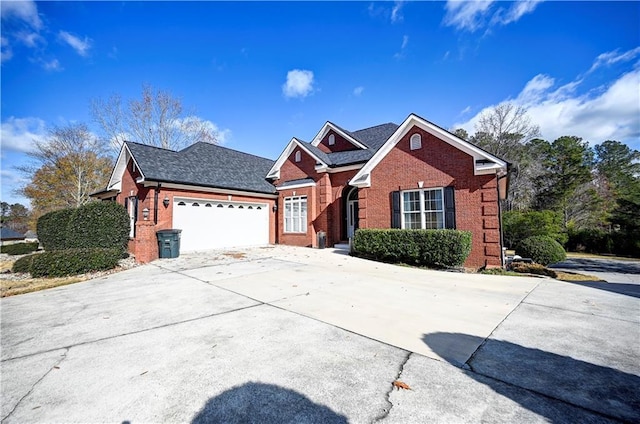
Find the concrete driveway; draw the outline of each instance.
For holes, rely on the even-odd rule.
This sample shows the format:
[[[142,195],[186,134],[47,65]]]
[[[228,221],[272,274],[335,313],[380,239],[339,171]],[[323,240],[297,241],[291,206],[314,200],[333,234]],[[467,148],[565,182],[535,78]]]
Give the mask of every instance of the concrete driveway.
[[[1,358],[2,422],[354,422],[607,422],[640,421],[640,298],[628,294],[545,279],[488,276],[419,270],[361,260],[333,250],[280,247],[242,250],[241,256],[207,251],[161,261],[91,281],[1,300]],[[399,379],[412,390],[394,390],[391,383]]]

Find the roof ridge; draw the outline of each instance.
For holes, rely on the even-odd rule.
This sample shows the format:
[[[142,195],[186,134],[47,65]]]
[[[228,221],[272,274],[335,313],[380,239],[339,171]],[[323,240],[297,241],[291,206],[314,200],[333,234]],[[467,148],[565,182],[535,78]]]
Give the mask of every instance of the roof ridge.
[[[152,148],[169,152],[178,153],[178,151],[161,147],[153,145],[146,144],[132,141],[125,140],[123,143],[128,144],[133,144],[149,148]]]
[[[391,125],[400,126],[397,124],[392,122],[389,122],[385,123],[379,124],[364,128],[353,131],[354,132],[358,132],[367,130],[387,125]]]
[[[200,144],[209,145],[218,148],[220,148],[237,153],[247,156],[249,156],[264,160],[267,160],[273,162],[275,161],[272,159],[266,158],[262,156],[259,156],[255,154],[249,153],[235,149],[220,145],[203,141],[199,141],[181,150],[177,152],[180,153],[196,145]]]

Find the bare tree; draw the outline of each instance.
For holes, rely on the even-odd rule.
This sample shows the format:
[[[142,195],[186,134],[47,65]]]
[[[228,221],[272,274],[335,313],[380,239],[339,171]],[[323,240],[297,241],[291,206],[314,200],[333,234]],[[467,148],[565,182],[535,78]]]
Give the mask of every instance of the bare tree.
[[[51,127],[45,140],[34,140],[34,150],[29,153],[30,158],[35,159],[35,164],[18,168],[29,178],[29,183],[18,191],[30,200],[33,210],[38,216],[48,211],[66,207],[76,207],[86,203],[90,200],[89,194],[105,187],[112,168],[112,162],[105,154],[104,145],[88,130],[87,125],[80,123]]]
[[[94,119],[102,129],[104,137],[115,151],[119,150],[124,141],[131,141],[173,150],[178,150],[200,141],[217,144],[217,130],[210,122],[193,115],[188,115],[184,112],[181,99],[175,97],[167,91],[156,89],[148,85],[143,85],[141,99],[131,99],[124,106],[121,96],[117,94],[113,95],[106,100],[101,98],[95,99],[91,102],[91,109]]]
[[[536,163],[535,159],[531,157],[530,141],[539,135],[539,127],[533,124],[527,114],[526,108],[510,103],[503,103],[483,113],[475,127],[476,132],[470,140],[480,147],[501,158],[511,163],[511,172],[508,198],[503,205],[506,210],[516,209],[520,210],[528,208],[534,200],[537,189],[535,182],[535,178],[540,170]]]

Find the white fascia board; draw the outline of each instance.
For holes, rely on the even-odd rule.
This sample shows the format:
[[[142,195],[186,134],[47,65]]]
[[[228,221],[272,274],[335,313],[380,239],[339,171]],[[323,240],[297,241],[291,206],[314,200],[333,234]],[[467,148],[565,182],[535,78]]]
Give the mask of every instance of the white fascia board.
[[[356,140],[351,136],[347,134],[343,131],[330,122],[328,120],[322,128],[316,135],[311,143],[313,146],[317,146],[325,136],[329,130],[333,130],[355,146],[361,149],[366,150],[369,148]]]
[[[474,163],[474,175],[490,173],[495,173],[496,169],[506,171],[507,166],[506,162],[498,158],[446,131],[425,120],[414,114],[410,114],[406,120],[401,124],[385,143],[353,178],[354,183],[349,184],[359,187],[370,187],[370,175],[373,170],[407,133],[414,125],[433,135],[439,139],[468,154],[473,157]],[[479,166],[475,164],[475,160],[489,160],[493,163],[489,172],[485,164]]]
[[[295,189],[307,187],[314,187],[316,186],[316,182],[306,182],[308,183],[303,183],[291,185],[289,185],[282,187],[276,187],[276,190],[281,191],[291,189]]]
[[[134,156],[131,153],[125,142],[123,143],[115,165],[106,189],[110,190],[114,189],[120,191],[121,189],[122,180],[123,176],[126,171],[127,166],[129,159],[133,160],[136,167],[140,173],[142,179],[144,179],[144,175]]]
[[[321,160],[321,159],[314,155],[311,151],[307,149],[301,141],[294,137],[293,137],[276,161],[276,162],[269,171],[266,178],[280,179],[280,169],[281,167],[296,147],[296,146],[301,148],[308,154],[313,157],[316,161],[321,163],[325,166],[329,166]]]
[[[259,193],[254,192],[237,190],[209,187],[198,186],[182,184],[158,182],[154,181],[144,181],[144,187],[155,187],[159,186],[165,189],[175,189],[189,191],[193,191],[213,193],[237,195],[269,199],[276,199],[279,197],[275,194]]]
[[[315,168],[316,171],[320,173],[326,172],[331,174],[360,169],[365,165],[362,163],[358,164],[342,166],[332,168],[324,166],[319,166]]]

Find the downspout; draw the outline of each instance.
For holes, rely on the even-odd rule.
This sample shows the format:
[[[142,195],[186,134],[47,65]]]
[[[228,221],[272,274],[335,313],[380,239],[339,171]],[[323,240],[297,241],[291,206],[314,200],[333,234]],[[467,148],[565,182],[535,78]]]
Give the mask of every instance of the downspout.
[[[506,264],[505,263],[503,232],[502,217],[501,205],[500,186],[500,180],[504,178],[508,178],[510,174],[510,163],[507,163],[507,172],[503,175],[497,175],[497,187],[496,185],[497,193],[498,218],[499,220],[499,231],[500,251],[500,255],[502,267],[504,268]],[[505,189],[505,200],[508,194],[508,180]]]
[[[158,221],[158,197],[161,185],[158,183],[159,184],[155,187],[154,194],[154,224],[157,225]]]

